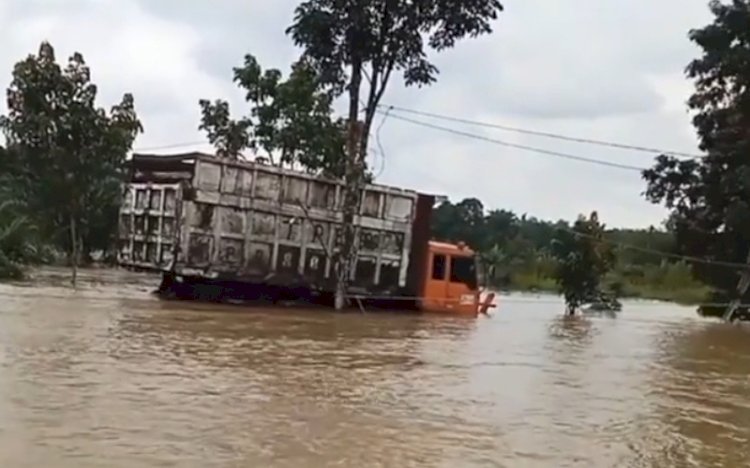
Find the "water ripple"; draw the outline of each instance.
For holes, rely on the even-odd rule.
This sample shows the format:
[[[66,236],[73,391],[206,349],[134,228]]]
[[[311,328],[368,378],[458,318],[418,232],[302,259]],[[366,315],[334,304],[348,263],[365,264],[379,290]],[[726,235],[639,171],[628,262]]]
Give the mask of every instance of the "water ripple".
[[[492,319],[467,320],[435,317],[247,309],[201,304],[159,302],[149,296],[154,278],[117,272],[84,273],[82,287],[75,291],[66,286],[63,272],[39,277],[34,284],[0,285],[0,467],[185,466],[227,467],[244,466],[418,466],[681,467],[744,466],[750,457],[750,337],[748,330],[699,320],[686,308],[628,303],[620,317],[565,318],[559,306],[529,301],[503,304]]]

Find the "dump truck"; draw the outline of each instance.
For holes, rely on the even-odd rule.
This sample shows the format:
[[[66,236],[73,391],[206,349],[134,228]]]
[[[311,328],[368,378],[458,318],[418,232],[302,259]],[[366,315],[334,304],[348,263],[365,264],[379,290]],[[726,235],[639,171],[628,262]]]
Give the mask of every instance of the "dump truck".
[[[230,160],[203,153],[170,155],[134,154],[129,162],[129,173],[120,210],[118,260],[123,267],[160,272],[163,278],[158,292],[169,297],[219,300],[227,297],[237,300],[299,301],[310,304],[332,304],[343,233],[343,181],[257,162]],[[485,313],[493,298],[481,300],[476,253],[465,245],[430,241],[430,220],[436,196],[370,183],[363,188],[359,210],[354,220],[356,259],[353,263],[347,296],[353,306],[468,314]]]

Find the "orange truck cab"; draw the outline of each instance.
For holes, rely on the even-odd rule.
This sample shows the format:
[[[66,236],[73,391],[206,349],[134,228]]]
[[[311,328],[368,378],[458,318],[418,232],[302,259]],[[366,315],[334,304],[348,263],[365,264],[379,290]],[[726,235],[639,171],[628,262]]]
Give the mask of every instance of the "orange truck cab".
[[[422,293],[422,311],[475,316],[481,313],[486,314],[489,308],[494,307],[493,301],[495,296],[492,292],[483,299],[480,292],[478,274],[478,265],[475,252],[463,243],[454,244],[430,241],[428,247],[427,264],[425,269],[427,276],[424,282],[424,289]]]

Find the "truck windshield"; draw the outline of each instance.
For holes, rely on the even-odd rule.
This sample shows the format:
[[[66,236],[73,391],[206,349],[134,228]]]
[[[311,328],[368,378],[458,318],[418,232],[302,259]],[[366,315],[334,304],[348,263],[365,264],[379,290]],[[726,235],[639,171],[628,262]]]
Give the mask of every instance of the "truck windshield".
[[[477,288],[477,277],[476,266],[473,257],[452,257],[451,260],[450,277],[450,281],[454,283],[463,283],[473,290]]]

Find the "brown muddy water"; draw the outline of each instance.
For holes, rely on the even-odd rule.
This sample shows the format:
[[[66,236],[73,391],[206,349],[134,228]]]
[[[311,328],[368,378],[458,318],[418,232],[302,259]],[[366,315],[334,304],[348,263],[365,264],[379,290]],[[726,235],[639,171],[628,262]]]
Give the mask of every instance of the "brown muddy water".
[[[439,317],[257,309],[162,302],[147,294],[158,282],[153,278],[117,272],[87,272],[77,292],[69,289],[55,272],[47,272],[29,285],[0,285],[0,466],[5,467],[391,467],[570,467],[738,467],[750,464],[750,330],[701,320],[688,308],[650,303],[627,303],[621,316],[564,319],[557,298],[504,297],[492,318],[464,319]]]

